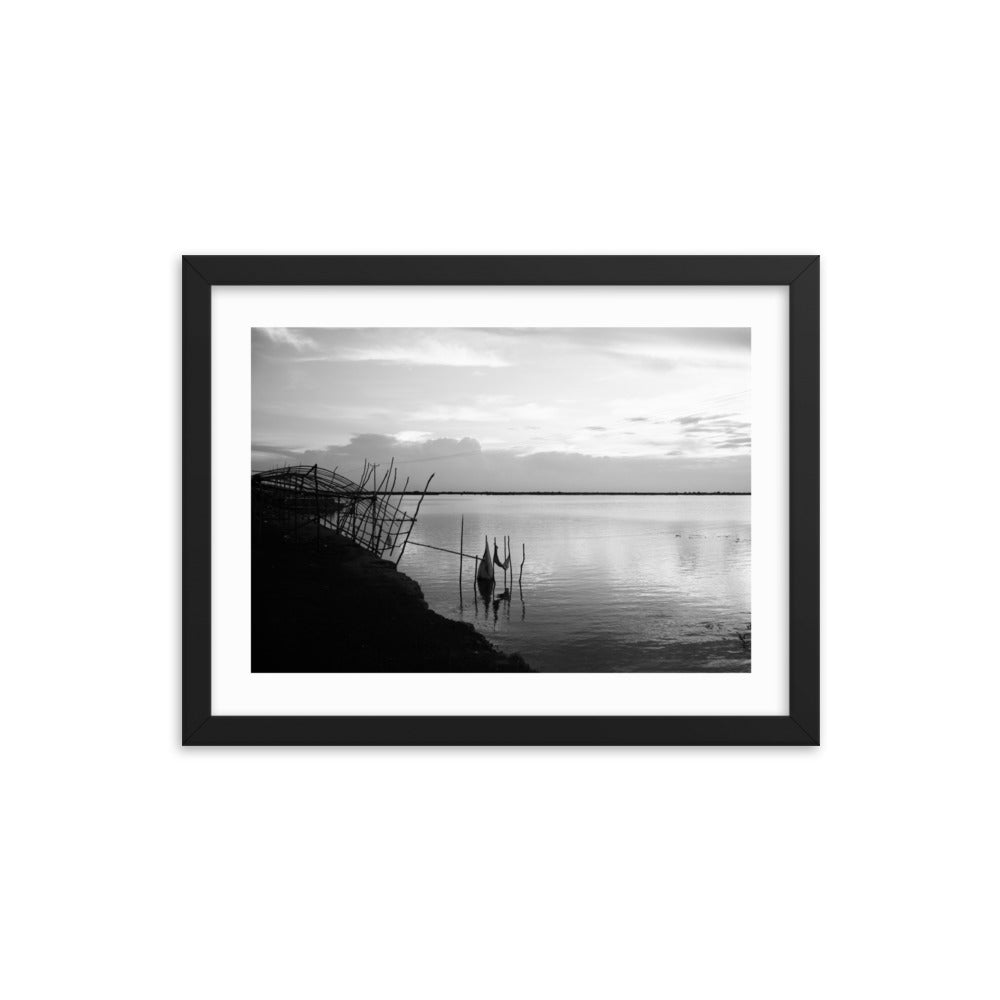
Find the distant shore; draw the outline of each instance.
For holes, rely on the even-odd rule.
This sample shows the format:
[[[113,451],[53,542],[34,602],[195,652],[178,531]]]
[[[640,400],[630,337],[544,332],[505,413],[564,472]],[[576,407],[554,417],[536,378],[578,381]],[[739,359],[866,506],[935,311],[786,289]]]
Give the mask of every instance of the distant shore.
[[[717,491],[551,491],[430,491],[409,490],[405,491],[387,491],[387,495],[406,496],[572,496],[750,496],[751,492]]]
[[[322,529],[318,539],[314,527],[303,530],[303,540],[295,542],[276,530],[255,531],[252,543],[252,672],[527,672],[531,669],[520,656],[501,654],[468,623],[453,621],[430,610],[417,583],[396,569],[393,563],[379,558],[347,539]]]

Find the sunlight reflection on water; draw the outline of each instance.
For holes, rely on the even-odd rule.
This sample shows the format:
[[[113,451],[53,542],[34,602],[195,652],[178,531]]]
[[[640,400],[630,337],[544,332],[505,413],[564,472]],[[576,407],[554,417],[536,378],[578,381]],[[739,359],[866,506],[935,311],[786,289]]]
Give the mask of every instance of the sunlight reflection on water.
[[[481,555],[485,536],[497,539],[502,553],[502,535],[511,535],[513,572],[510,600],[484,602],[474,591],[475,561],[465,560],[461,601],[458,580],[458,556],[410,545],[398,568],[419,582],[432,609],[449,618],[469,621],[503,651],[520,653],[536,671],[748,671],[750,664],[750,497],[517,496],[427,496],[411,540],[458,551],[461,516],[465,518],[465,553]],[[521,590],[516,582],[523,542],[526,550]],[[496,598],[504,591],[502,571],[497,567]]]

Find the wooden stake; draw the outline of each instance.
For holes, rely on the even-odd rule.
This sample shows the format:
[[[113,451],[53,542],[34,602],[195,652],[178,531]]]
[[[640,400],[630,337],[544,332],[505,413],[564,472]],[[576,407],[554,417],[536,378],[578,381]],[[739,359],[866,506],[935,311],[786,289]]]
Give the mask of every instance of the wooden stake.
[[[319,542],[320,536],[320,508],[319,491],[318,464],[314,464],[312,470],[314,477],[314,489],[316,520],[316,541]]]
[[[460,601],[460,609],[461,611],[463,597],[462,584],[463,568],[464,554],[464,514],[461,519],[460,538],[460,546],[459,550],[460,554],[459,565],[459,579]]]
[[[400,554],[396,561],[397,567],[403,555],[413,526],[416,521],[422,503],[430,484],[434,477],[434,473],[428,479],[408,527],[406,538],[404,540]]]

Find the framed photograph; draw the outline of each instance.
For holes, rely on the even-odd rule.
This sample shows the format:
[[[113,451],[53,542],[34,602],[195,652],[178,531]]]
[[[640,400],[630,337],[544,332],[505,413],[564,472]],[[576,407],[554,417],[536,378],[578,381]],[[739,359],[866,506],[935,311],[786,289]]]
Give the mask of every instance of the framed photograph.
[[[183,738],[185,745],[819,745],[819,258],[814,256],[187,256],[183,260]]]

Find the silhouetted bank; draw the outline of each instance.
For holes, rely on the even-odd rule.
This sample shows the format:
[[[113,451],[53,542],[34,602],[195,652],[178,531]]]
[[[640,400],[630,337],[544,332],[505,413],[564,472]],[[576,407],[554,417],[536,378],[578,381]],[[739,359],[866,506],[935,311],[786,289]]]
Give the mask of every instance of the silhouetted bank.
[[[471,624],[449,620],[429,609],[418,584],[393,566],[346,539],[327,531],[317,542],[312,527],[309,540],[295,543],[276,531],[254,531],[252,569],[252,672],[527,672],[531,670],[520,656],[500,654]]]

